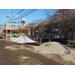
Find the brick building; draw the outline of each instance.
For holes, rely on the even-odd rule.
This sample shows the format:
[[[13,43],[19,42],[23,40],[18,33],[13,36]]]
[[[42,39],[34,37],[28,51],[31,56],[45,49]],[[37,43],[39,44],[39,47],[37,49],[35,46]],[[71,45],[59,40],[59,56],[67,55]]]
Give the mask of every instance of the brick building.
[[[46,29],[46,33],[44,36],[42,33],[44,39],[45,38],[67,38],[69,40],[75,40],[75,14],[72,14],[68,16],[64,21],[64,23],[61,18],[62,17],[60,17],[53,21],[50,20],[39,23],[35,25],[34,26],[34,33],[37,37],[37,34],[39,37],[39,34],[35,31],[38,31],[38,28],[44,26]]]
[[[42,22],[35,25],[34,26],[34,32],[35,36],[39,36],[38,32],[37,32],[39,28],[40,27],[44,26],[46,29],[46,34],[42,34],[43,38],[56,38],[58,35],[58,29],[54,28],[55,27],[51,24],[47,23],[47,20],[45,23],[44,21],[42,25]]]

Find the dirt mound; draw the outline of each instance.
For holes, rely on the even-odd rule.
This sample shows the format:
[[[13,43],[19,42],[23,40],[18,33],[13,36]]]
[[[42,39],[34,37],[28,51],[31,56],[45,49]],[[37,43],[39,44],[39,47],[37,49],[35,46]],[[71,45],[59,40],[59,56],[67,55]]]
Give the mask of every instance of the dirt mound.
[[[63,47],[60,43],[56,42],[47,42],[49,43],[44,43],[33,50],[44,53],[52,53],[59,54],[57,53],[61,54],[68,53],[69,52],[70,54],[70,51]]]
[[[36,51],[44,54],[50,58],[54,60],[63,64],[75,64],[75,51],[68,48],[57,42],[46,42],[48,43],[43,43],[43,44],[35,48],[34,51]]]

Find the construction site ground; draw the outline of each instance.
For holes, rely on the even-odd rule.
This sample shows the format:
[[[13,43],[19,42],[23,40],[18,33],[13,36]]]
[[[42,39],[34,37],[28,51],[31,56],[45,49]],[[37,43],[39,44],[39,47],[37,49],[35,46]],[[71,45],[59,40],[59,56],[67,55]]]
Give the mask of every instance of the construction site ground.
[[[61,63],[59,62],[57,62],[53,60],[38,52],[33,51],[34,47],[38,46],[40,44],[36,43],[38,44],[20,44],[14,43],[7,39],[4,39],[0,38],[0,65],[61,65]]]

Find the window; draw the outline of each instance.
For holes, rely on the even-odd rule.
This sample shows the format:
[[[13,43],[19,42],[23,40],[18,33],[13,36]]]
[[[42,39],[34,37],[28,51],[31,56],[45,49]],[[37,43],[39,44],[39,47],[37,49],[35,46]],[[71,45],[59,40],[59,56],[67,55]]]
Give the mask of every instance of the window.
[[[62,25],[58,25],[58,28],[62,27],[60,26]]]
[[[50,32],[49,35],[50,37]]]
[[[47,37],[47,32],[46,35]]]
[[[49,26],[49,29],[51,29],[51,26]]]
[[[72,25],[68,25],[68,28],[72,28]]]
[[[44,36],[44,34],[41,35]]]
[[[72,32],[70,32],[72,31],[68,32],[68,39],[71,40],[72,36]]]
[[[48,31],[48,26],[46,28]]]
[[[54,29],[54,26],[52,26],[52,29]]]
[[[72,31],[68,32],[68,36],[72,36],[72,32],[70,32]]]
[[[48,38],[50,38],[50,34],[49,32]]]

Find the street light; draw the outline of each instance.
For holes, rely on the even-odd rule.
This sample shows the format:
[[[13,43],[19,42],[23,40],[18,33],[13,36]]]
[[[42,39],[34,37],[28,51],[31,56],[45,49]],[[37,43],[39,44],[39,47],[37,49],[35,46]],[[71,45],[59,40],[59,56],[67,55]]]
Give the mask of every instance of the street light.
[[[1,24],[1,28],[2,30],[2,26],[5,25],[6,22],[5,22]],[[3,20],[7,20],[5,19],[0,19]],[[3,16],[4,16],[4,15],[3,14]]]
[[[6,39],[7,37],[7,29],[8,21],[8,17],[12,16],[9,14],[7,15],[5,15],[7,19],[6,31]]]
[[[16,14],[11,17],[11,26],[10,27],[12,27],[12,24],[13,22],[12,22],[12,19],[13,17],[18,17],[19,15]],[[10,30],[10,35],[11,35],[11,30]],[[11,28],[10,28],[11,29]]]

